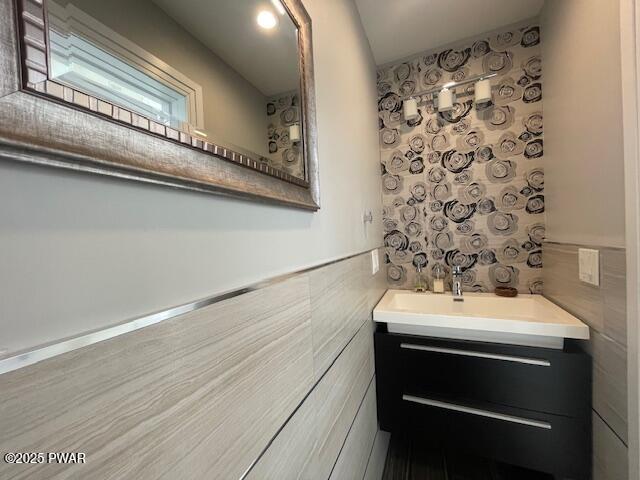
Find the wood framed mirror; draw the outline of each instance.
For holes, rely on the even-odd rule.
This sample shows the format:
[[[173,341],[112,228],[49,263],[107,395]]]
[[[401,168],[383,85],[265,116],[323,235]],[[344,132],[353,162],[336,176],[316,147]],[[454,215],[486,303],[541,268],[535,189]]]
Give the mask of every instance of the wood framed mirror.
[[[16,160],[231,196],[311,210],[319,209],[318,161],[316,133],[311,20],[300,0],[182,0],[178,2],[167,0],[0,0],[0,159]]]

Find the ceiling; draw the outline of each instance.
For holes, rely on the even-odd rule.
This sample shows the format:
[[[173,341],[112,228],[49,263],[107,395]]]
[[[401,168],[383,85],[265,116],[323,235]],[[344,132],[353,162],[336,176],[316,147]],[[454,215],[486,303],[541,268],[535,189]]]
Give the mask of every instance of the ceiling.
[[[481,34],[538,15],[545,0],[363,0],[355,0],[377,64],[380,65],[418,53]]]
[[[270,96],[298,89],[299,83],[297,48],[297,29],[287,14],[282,15],[277,12],[269,0],[152,0],[178,23],[266,96]],[[257,13],[263,10],[270,10],[278,19],[278,25],[272,30],[265,30],[259,27],[256,22]]]

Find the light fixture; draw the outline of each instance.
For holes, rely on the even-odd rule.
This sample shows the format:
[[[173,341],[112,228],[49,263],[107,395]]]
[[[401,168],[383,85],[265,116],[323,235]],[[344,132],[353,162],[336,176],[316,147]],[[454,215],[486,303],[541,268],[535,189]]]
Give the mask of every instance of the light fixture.
[[[462,88],[462,96],[465,97],[473,94],[476,107],[480,110],[492,105],[492,88],[489,79],[495,77],[497,73],[486,73],[456,82],[450,81],[441,86],[419,92],[415,92],[402,98],[403,104],[403,115],[406,121],[411,121],[420,117],[419,102],[425,104],[430,111],[436,110],[443,113],[454,110],[457,103],[456,93],[455,89]]]
[[[476,105],[483,105],[492,101],[491,85],[489,79],[483,79],[476,82],[474,87],[475,93],[474,93]]]
[[[271,2],[274,7],[280,15],[285,15],[286,13],[286,11],[280,0],[271,0]]]
[[[263,10],[258,13],[257,22],[259,26],[265,29],[270,29],[274,28],[277,24],[277,20],[275,16],[271,11],[267,10]]]
[[[444,112],[451,111],[453,108],[455,100],[455,95],[453,91],[445,87],[440,92],[438,95],[438,112]]]
[[[409,121],[414,120],[419,117],[419,114],[417,106],[417,102],[415,98],[409,98],[403,101],[403,112],[405,120]]]
[[[301,138],[300,135],[300,125],[296,123],[297,124],[292,124],[289,128],[289,137],[291,142],[299,142]]]

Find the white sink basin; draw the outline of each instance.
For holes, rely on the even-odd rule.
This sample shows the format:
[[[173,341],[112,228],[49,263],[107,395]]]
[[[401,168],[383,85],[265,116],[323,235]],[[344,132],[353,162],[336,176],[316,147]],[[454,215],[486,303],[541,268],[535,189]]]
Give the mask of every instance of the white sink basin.
[[[444,338],[461,339],[552,348],[563,348],[565,338],[582,339],[589,339],[589,327],[575,317],[540,295],[520,295],[514,298],[506,298],[486,293],[464,293],[464,302],[455,302],[451,294],[416,293],[405,290],[388,290],[374,310],[373,319],[377,322],[387,323],[389,332]]]

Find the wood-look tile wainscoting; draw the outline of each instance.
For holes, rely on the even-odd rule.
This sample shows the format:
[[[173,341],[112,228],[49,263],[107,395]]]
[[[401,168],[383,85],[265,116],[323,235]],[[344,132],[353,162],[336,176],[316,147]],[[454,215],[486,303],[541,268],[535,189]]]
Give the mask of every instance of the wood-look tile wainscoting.
[[[45,464],[11,465],[0,461],[0,479],[203,479],[261,479],[363,479],[369,463],[367,478],[381,478],[369,473],[379,468],[385,448],[374,448],[377,432],[374,371],[372,309],[385,291],[385,273],[371,274],[371,255],[366,253],[287,277],[263,287],[183,315],[0,375],[0,452],[85,452],[86,464]]]
[[[578,275],[578,245],[546,242],[543,249],[544,260],[544,296],[548,298],[578,317],[591,327],[591,339],[581,345],[591,354],[593,361],[593,480],[627,480],[627,391],[626,286],[625,249],[589,246],[600,251],[600,288],[580,281]]]

